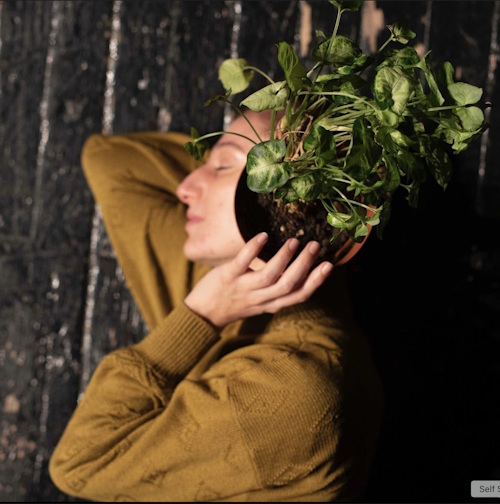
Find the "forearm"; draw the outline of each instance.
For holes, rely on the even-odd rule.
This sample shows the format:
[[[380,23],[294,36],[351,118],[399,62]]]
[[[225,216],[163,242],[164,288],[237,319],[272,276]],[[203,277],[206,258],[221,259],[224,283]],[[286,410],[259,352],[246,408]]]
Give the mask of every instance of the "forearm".
[[[97,201],[101,204],[106,204],[112,191],[116,189],[127,190],[149,198],[156,197],[164,199],[166,195],[171,195],[175,200],[175,191],[178,184],[197,166],[194,160],[185,150],[182,144],[190,138],[182,133],[167,133],[145,132],[120,135],[92,135],[86,141],[82,150],[81,159],[85,174]]]
[[[88,139],[82,153],[82,163],[87,179],[95,198],[101,209],[107,232],[129,287],[149,328],[154,329],[174,307],[182,303],[195,281],[203,272],[198,272],[200,266],[194,266],[183,256],[182,247],[185,240],[185,208],[175,195],[176,186],[194,166],[194,162],[184,149],[183,142],[188,136],[172,133],[136,133],[128,135],[105,136],[94,135]]]
[[[155,442],[153,432],[159,428],[171,429],[160,442],[168,446],[172,438],[181,435],[175,422],[161,422],[161,427],[155,427],[155,419],[161,415],[174,416],[180,405],[169,404],[178,384],[219,337],[212,327],[183,306],[179,306],[158,327],[139,344],[129,348],[119,350],[105,357],[96,370],[83,397],[66,429],[50,461],[50,474],[57,486],[69,494],[92,499],[109,499],[119,495],[123,477],[138,481],[142,475],[136,466],[125,463],[127,457],[145,451],[153,450]],[[106,489],[101,488],[103,478],[110,477],[119,469],[124,472],[121,479],[110,479]]]

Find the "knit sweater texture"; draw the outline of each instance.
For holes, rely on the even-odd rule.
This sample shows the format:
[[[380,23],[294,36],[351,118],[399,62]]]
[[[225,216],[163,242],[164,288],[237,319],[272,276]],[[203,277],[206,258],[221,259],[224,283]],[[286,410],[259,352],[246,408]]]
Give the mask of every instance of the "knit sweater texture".
[[[138,344],[117,350],[104,357],[94,373],[85,392],[52,455],[49,467],[51,478],[63,492],[82,499],[101,501],[283,501],[354,501],[362,499],[379,435],[383,406],[383,392],[368,343],[351,318],[342,288],[342,267],[332,275],[327,303],[308,302],[285,309],[274,315],[264,315],[234,322],[219,332],[182,302],[208,268],[188,261],[181,252],[185,236],[185,208],[175,195],[176,186],[197,165],[182,147],[188,137],[179,133],[152,132],[110,136],[93,135],[86,141],[81,160],[91,190],[102,211],[106,229],[129,287],[151,332]]]

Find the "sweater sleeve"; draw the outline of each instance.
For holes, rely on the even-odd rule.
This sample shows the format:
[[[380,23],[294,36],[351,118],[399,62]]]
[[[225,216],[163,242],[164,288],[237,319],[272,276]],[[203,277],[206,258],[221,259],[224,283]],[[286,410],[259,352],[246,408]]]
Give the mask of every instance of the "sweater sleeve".
[[[223,343],[213,328],[183,305],[179,305],[140,343],[108,355],[100,363],[50,460],[49,470],[54,483],[64,492],[80,498],[101,501],[222,501],[226,500],[275,501],[326,501],[338,495],[344,483],[345,464],[336,452],[341,430],[339,415],[339,389],[327,366],[321,364],[320,352],[316,358],[280,345],[247,345],[216,361],[199,376],[191,370],[212,349]]]
[[[197,164],[185,150],[183,144],[190,139],[187,135],[176,133],[145,132],[125,135],[93,135],[85,142],[81,158],[83,169],[93,194],[100,207],[107,232],[118,260],[124,272],[127,285],[135,299],[148,326],[152,329],[176,306],[182,302],[198,278],[206,272],[206,268],[190,263],[182,254],[182,245],[185,240],[185,208],[175,195],[176,186]]]

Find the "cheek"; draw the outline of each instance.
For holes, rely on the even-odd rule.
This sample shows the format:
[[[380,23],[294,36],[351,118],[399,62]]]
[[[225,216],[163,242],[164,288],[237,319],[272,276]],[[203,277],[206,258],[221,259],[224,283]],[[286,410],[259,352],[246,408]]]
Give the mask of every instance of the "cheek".
[[[215,218],[212,222],[212,226],[216,227],[219,238],[226,246],[231,246],[233,252],[237,248],[241,248],[244,243],[243,239],[240,234],[236,219],[234,207],[234,198],[236,190],[237,178],[230,183],[226,184],[224,188],[218,193],[219,196],[214,206],[216,209]]]
[[[243,243],[243,239],[241,237],[235,215],[233,197],[228,201],[222,201],[218,202],[217,214],[219,217],[215,224],[222,235],[225,236],[227,241],[239,243],[237,244]]]

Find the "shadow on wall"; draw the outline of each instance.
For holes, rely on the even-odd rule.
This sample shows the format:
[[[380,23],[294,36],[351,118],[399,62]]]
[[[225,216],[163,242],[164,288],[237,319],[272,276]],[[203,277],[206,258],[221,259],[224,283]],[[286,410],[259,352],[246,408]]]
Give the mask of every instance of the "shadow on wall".
[[[369,336],[386,391],[386,414],[368,495],[369,501],[416,502],[462,502],[470,499],[470,483],[474,480],[499,480],[500,462],[496,448],[500,443],[498,398],[499,368],[496,363],[500,346],[497,320],[500,309],[498,290],[500,275],[500,251],[496,240],[489,231],[497,223],[494,219],[471,216],[458,219],[444,219],[467,202],[467,193],[455,177],[443,197],[438,185],[426,187],[417,212],[410,210],[404,201],[395,201],[395,219],[388,226],[381,242],[372,236],[353,267],[351,286],[359,321]]]

